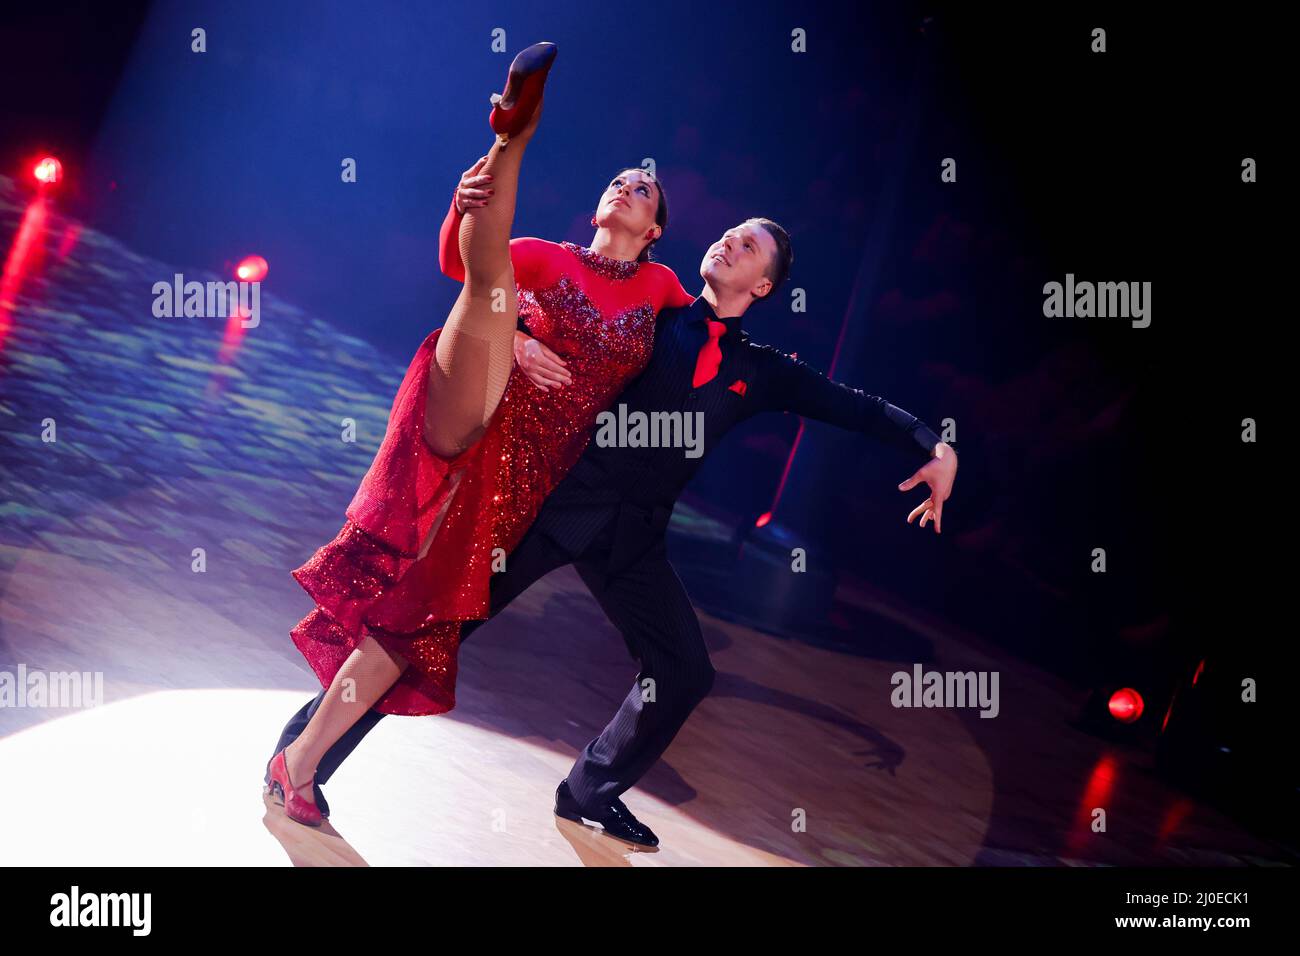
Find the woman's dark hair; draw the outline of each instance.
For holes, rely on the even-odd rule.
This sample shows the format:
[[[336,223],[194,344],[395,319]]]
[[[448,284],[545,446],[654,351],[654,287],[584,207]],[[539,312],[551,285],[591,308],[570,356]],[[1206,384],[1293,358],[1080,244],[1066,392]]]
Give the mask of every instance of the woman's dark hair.
[[[658,200],[655,218],[655,222],[661,229],[661,237],[666,228],[668,220],[668,201],[661,181],[654,175],[639,167],[624,167],[610,177],[611,181],[625,173],[631,171],[638,172],[649,177],[657,187],[658,195]],[[642,262],[652,261],[651,251],[657,239],[647,243],[635,261]]]

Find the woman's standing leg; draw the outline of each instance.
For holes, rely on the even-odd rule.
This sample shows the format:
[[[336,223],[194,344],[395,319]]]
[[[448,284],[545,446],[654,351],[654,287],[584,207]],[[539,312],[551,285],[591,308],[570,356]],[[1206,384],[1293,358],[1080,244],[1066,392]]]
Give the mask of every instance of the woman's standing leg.
[[[405,661],[390,655],[368,632],[335,675],[320,706],[298,738],[285,748],[285,761],[290,780],[295,782],[311,780],[321,759],[333,744],[390,689],[408,666]],[[303,785],[298,794],[314,804],[314,787]]]

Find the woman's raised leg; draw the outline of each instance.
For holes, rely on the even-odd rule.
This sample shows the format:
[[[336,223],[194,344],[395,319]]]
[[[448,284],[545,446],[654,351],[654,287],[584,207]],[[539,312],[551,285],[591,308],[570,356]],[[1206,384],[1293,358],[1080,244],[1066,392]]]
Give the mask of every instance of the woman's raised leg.
[[[499,403],[511,371],[518,307],[510,247],[520,168],[525,148],[535,131],[542,111],[539,99],[526,126],[493,145],[479,174],[491,175],[494,194],[489,204],[466,210],[459,232],[460,253],[467,277],[439,337],[428,384],[424,433],[431,448],[442,457],[452,457],[472,445],[482,434]]]

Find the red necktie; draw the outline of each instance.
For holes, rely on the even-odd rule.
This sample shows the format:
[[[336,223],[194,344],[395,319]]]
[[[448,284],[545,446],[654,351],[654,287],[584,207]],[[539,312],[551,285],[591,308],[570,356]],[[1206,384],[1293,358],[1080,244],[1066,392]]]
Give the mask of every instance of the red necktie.
[[[721,336],[726,332],[727,327],[724,322],[708,320],[708,331],[709,337],[702,347],[698,355],[693,380],[693,387],[698,387],[714,378],[717,374],[721,362],[722,354],[718,341]]]

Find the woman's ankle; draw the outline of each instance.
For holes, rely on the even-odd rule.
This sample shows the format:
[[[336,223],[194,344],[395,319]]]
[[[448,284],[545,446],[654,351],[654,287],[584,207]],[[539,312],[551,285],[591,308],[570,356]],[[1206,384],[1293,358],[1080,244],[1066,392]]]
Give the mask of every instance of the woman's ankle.
[[[294,746],[299,742],[293,741],[285,749],[285,763],[289,778],[290,785],[297,789],[313,779],[317,768],[315,760],[309,764],[303,759],[300,747]]]

